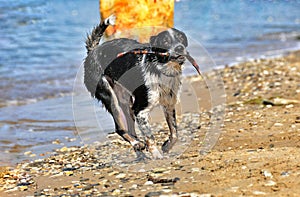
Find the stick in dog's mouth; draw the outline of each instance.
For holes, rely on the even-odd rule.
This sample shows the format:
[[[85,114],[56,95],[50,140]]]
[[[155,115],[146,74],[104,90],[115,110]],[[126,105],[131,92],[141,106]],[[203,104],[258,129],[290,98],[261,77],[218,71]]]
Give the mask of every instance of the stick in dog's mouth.
[[[200,76],[201,74],[199,66],[192,56],[187,52],[186,58],[188,59],[188,60],[194,67]]]
[[[152,54],[164,57],[166,57],[170,58],[171,56],[169,52],[159,52],[152,49],[153,50],[140,49],[136,49],[134,50],[129,51],[125,52],[122,52],[117,55],[117,59],[118,58],[130,53],[135,54]],[[175,59],[183,57],[186,57],[189,62],[193,65],[199,75],[201,75],[200,69],[199,66],[192,56],[187,52],[187,54],[182,54],[176,57]]]

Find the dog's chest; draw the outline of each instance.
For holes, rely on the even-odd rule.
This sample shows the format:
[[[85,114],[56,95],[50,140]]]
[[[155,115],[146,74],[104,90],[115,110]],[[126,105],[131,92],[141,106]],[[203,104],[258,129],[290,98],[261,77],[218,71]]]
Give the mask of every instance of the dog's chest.
[[[148,87],[149,93],[148,91],[149,99],[150,103],[154,105],[160,104],[164,106],[172,105],[176,104],[178,95],[181,85],[181,75],[173,76],[160,75],[160,76],[152,74],[146,74],[145,79],[146,77],[146,86]]]

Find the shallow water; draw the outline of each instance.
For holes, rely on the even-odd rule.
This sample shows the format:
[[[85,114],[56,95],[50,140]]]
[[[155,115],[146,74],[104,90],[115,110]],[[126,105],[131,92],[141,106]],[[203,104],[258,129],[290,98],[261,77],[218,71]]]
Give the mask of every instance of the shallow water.
[[[0,0],[0,93],[0,150],[1,156],[0,163],[20,161],[26,157],[22,152],[29,151],[38,154],[50,151],[54,148],[66,145],[80,145],[80,139],[73,141],[75,128],[72,107],[72,97],[73,83],[77,72],[85,56],[84,40],[87,32],[98,23],[99,18],[98,1],[85,1],[81,0],[71,1],[39,1],[35,0],[21,1],[8,1]],[[290,50],[299,49],[300,25],[300,1],[200,1],[182,0],[175,3],[175,27],[182,30],[192,38],[190,49],[191,53],[198,54],[196,42],[204,47],[218,66],[260,57],[278,55]],[[113,128],[111,118],[105,115],[105,110],[99,107],[96,116],[106,132],[111,132]],[[86,134],[95,133],[99,124],[85,126],[84,118],[88,119],[87,113],[79,111],[83,122],[80,122],[80,128],[86,131]],[[200,66],[204,70],[209,70],[213,66],[206,64],[204,60]],[[186,68],[185,75],[195,74],[191,67]],[[56,139],[60,140],[63,144],[52,144]]]

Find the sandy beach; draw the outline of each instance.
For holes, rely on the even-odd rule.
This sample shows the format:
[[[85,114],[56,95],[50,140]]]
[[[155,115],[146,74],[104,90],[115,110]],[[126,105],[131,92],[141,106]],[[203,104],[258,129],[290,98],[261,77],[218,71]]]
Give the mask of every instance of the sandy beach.
[[[183,89],[183,97],[188,104],[184,107],[188,114],[179,115],[179,130],[186,136],[194,136],[191,138],[182,139],[183,143],[179,146],[184,152],[162,161],[149,161],[145,164],[136,164],[123,161],[130,161],[130,157],[134,156],[130,147],[114,134],[108,136],[108,142],[94,147],[64,147],[57,150],[53,156],[47,158],[19,164],[17,166],[1,167],[0,172],[0,196],[166,196],[293,196],[300,196],[300,50],[282,57],[255,60],[224,68],[217,71],[222,77],[226,96],[226,104],[225,115],[220,129],[221,134],[217,143],[206,155],[199,154],[206,131],[210,128],[211,104],[205,82],[200,77],[191,77],[185,78],[194,88],[198,99],[199,113],[192,111],[195,102],[191,93]],[[166,137],[166,124],[153,123],[153,127],[157,132],[156,137]],[[159,115],[153,115],[153,122],[160,120]],[[129,155],[119,155],[122,151]]]

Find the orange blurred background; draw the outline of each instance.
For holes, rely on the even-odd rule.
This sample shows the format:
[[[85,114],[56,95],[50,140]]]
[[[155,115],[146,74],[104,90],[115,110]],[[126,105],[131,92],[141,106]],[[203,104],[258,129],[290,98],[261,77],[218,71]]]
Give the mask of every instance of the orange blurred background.
[[[106,18],[112,14],[115,14],[117,18],[115,26],[109,27],[106,31],[106,35],[110,36],[114,34],[114,37],[120,37],[124,36],[128,37],[129,29],[136,29],[134,30],[130,30],[131,34],[139,35],[142,39],[146,39],[151,35],[157,34],[160,29],[158,28],[150,28],[153,27],[164,27],[168,28],[174,26],[174,0],[133,0],[129,1],[119,0],[100,0],[100,14],[102,19]],[[150,27],[148,28],[142,28],[144,27]]]

